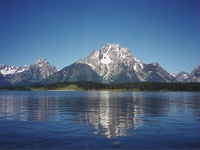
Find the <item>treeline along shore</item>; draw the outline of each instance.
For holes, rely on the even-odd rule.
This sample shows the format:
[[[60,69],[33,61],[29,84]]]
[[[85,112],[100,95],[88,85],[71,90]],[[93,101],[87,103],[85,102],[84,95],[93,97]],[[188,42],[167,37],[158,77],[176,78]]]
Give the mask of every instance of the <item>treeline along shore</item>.
[[[105,84],[96,82],[84,81],[80,81],[78,82],[63,82],[51,84],[39,85],[25,86],[5,87],[0,88],[0,90],[101,90],[120,91],[196,91],[200,91],[200,83],[190,82],[192,83],[174,83],[154,82],[138,82],[130,83],[110,84]]]

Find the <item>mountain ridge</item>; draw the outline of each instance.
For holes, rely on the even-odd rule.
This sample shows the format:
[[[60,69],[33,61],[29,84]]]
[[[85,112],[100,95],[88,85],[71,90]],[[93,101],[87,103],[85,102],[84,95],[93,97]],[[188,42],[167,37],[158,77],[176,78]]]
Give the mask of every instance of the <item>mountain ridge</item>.
[[[74,63],[70,65],[66,67],[65,67],[59,71],[48,77],[39,83],[44,84],[45,84],[61,82],[65,82],[82,81],[90,81],[101,82],[101,80],[100,78],[95,71],[92,70],[90,66],[83,64],[76,64]]]
[[[187,80],[187,82],[200,82],[200,64],[195,68],[194,68],[190,74],[189,75],[189,76]]]
[[[188,79],[190,74],[189,73],[185,71],[183,71],[179,72],[176,76],[175,74],[175,77],[178,82],[187,82]]]
[[[116,76],[120,76],[121,73],[128,78],[129,78],[128,82],[145,81],[166,82],[174,82],[175,78],[173,77],[167,72],[157,63],[146,64],[142,62],[131,54],[130,49],[121,47],[119,44],[113,44],[107,43],[107,44],[103,46],[101,50],[95,50],[86,58],[78,60],[76,63],[85,64],[89,65],[92,69],[96,71],[98,75],[102,78],[102,82],[107,83],[113,83],[118,82],[120,81],[115,81],[112,79]],[[154,75],[149,73],[151,73],[151,69],[153,69],[154,70]],[[157,81],[155,77],[152,76],[159,76],[158,80]],[[156,74],[155,72],[156,70],[157,72]],[[151,77],[148,76],[150,75]]]
[[[75,77],[77,81],[83,80],[86,81],[102,82],[103,83],[112,83],[135,82],[139,82],[144,81],[149,82],[153,81],[154,82],[174,82],[177,80],[173,77],[166,71],[157,63],[146,64],[141,62],[140,60],[133,56],[128,48],[124,48],[117,44],[113,44],[107,43],[99,50],[94,50],[85,58],[79,60],[68,66],[51,76],[46,78],[42,83],[49,84],[47,83],[64,82],[70,82],[76,80],[71,80]],[[83,75],[87,72],[88,76]],[[84,78],[81,78],[81,73]],[[82,68],[85,67],[85,69]]]
[[[36,84],[47,84],[61,82],[89,81],[96,82],[107,83],[111,84],[128,82],[200,82],[200,65],[193,70],[190,74],[183,72],[176,75],[170,74],[164,69],[160,65],[158,62],[155,62],[148,64],[142,62],[131,54],[130,49],[121,47],[119,44],[115,44],[107,43],[99,50],[93,50],[86,58],[80,59],[70,65],[65,67],[58,71],[56,67],[50,64],[43,58],[30,65],[26,65],[19,67],[15,66],[9,67],[3,64],[0,64],[0,86],[14,86]]]
[[[5,65],[0,65],[0,86],[15,86],[28,85],[36,83],[57,72],[57,68],[56,67],[49,64],[50,63],[45,60],[47,59],[42,58],[33,64],[29,65],[26,65],[22,67],[13,66],[15,67],[9,67]]]

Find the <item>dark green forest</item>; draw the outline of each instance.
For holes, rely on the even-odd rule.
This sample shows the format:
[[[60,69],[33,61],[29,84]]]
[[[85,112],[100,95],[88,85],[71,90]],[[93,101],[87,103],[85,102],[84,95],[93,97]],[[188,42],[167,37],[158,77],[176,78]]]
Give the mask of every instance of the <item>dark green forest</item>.
[[[73,85],[72,91],[73,90],[100,90],[127,91],[200,91],[200,83],[174,83],[154,82],[138,82],[130,83],[110,84],[105,84],[96,82],[84,81],[80,81],[78,82],[63,82],[51,84],[38,85],[26,86],[9,87],[5,88],[0,88],[0,90],[57,90],[61,89],[64,90],[68,90],[68,87]]]

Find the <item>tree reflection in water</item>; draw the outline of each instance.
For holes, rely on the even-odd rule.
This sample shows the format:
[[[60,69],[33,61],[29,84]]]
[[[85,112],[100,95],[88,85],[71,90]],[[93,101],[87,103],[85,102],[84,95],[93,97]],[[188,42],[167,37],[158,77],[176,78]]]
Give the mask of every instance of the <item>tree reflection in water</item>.
[[[110,92],[106,91],[94,92],[88,92],[84,91],[78,92],[49,92],[1,92],[0,98],[0,120],[9,120],[32,121],[44,121],[48,120],[53,121],[73,121],[91,126],[91,133],[98,135],[105,138],[116,138],[120,136],[129,136],[131,132],[128,131],[141,127],[143,125],[159,125],[161,119],[154,118],[167,115],[183,115],[187,116],[187,113],[191,113],[190,108],[193,108],[196,115],[199,116],[199,109],[200,105],[199,100],[199,95],[194,93],[185,93],[151,92]]]
[[[143,114],[143,102],[145,101],[141,101],[137,98],[139,97],[134,97],[134,93],[130,98],[130,95],[123,94],[119,93],[115,93],[103,91],[101,92],[89,93],[88,97],[86,97],[78,99],[75,98],[67,101],[62,101],[64,102],[63,106],[68,106],[62,108],[71,108],[71,113],[76,116],[77,120],[81,123],[87,124],[91,125],[93,129],[92,132],[94,134],[98,134],[106,138],[115,138],[119,136],[129,136],[128,130],[131,129],[135,129],[142,125],[143,123],[142,119],[140,118]],[[97,94],[95,95],[90,95],[92,94]]]

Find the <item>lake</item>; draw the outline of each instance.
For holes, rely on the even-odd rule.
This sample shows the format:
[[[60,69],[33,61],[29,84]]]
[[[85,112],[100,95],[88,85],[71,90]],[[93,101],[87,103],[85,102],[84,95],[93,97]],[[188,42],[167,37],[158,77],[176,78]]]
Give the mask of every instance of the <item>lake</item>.
[[[97,91],[0,91],[0,149],[200,149],[200,92],[119,92]]]

